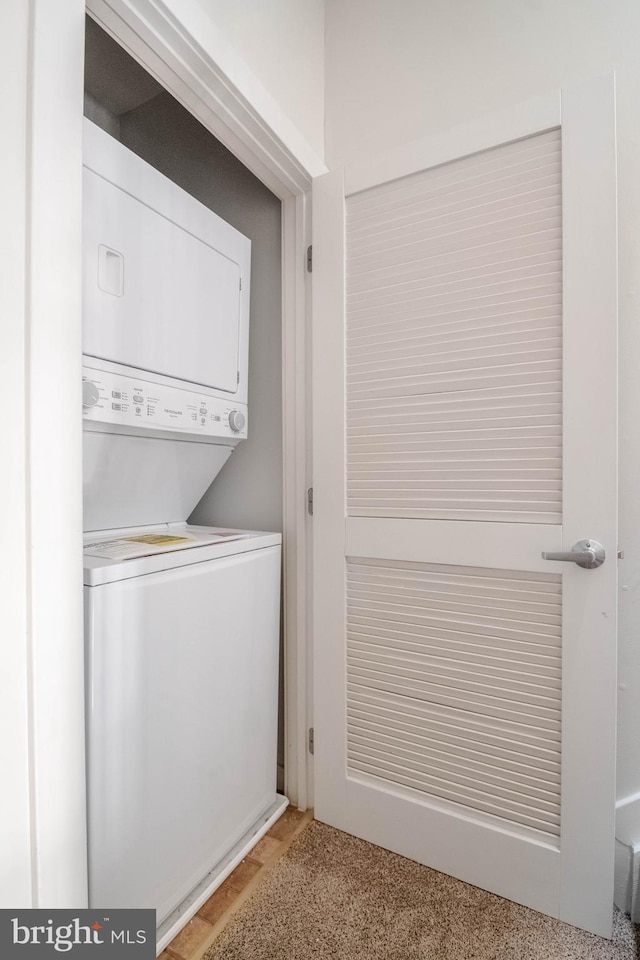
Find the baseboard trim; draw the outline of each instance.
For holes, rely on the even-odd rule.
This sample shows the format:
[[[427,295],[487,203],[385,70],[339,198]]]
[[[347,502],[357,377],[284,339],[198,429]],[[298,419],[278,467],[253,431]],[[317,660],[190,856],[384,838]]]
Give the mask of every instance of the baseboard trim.
[[[253,827],[245,834],[225,857],[217,864],[164,922],[157,929],[156,951],[158,955],[168,945],[229,875],[284,812],[289,803],[286,797],[278,795],[277,799]]]

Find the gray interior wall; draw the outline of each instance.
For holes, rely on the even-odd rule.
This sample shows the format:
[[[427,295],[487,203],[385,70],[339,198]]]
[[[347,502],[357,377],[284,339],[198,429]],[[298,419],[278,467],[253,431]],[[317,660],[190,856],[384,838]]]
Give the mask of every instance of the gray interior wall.
[[[84,96],[84,116],[100,127],[106,132],[116,139],[120,141],[121,134],[119,117],[110,110],[95,97],[92,93],[85,89]]]
[[[249,370],[249,436],[238,447],[191,515],[190,522],[207,525],[227,525],[250,529],[282,531],[282,403],[281,326],[281,204],[277,198],[178,103],[164,92],[120,117],[120,138],[123,143],[251,239],[252,259]]]

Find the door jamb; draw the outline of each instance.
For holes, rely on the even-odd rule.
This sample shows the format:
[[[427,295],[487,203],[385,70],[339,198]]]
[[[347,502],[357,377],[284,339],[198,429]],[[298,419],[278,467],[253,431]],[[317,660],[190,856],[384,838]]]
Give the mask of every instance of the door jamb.
[[[310,532],[305,508],[309,473],[307,450],[307,298],[304,257],[310,231],[310,191],[312,177],[326,169],[304,143],[287,131],[293,150],[280,137],[287,125],[275,109],[267,116],[251,105],[229,77],[234,64],[228,50],[225,65],[230,72],[225,73],[193,33],[197,22],[191,8],[189,25],[170,16],[169,12],[148,0],[87,0],[87,12],[282,201],[283,467],[283,547],[285,671],[285,791],[291,803],[304,811],[310,804],[310,758],[305,744],[309,713],[307,627],[307,587]]]

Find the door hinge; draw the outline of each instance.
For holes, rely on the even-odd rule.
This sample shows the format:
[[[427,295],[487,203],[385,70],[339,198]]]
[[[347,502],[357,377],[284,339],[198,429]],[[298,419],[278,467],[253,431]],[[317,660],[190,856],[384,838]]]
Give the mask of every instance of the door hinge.
[[[240,275],[239,280],[239,289],[242,290],[242,278]]]
[[[237,371],[237,382],[238,386],[240,382],[240,373],[241,372]]]
[[[309,487],[307,491],[307,510],[309,515],[312,516],[313,514],[313,498],[314,500],[313,491],[313,487]]]
[[[314,728],[309,728],[308,733],[308,749],[310,754],[314,755]]]
[[[307,272],[311,273],[313,268],[313,250],[312,245],[309,245],[307,249],[306,258],[306,262]]]

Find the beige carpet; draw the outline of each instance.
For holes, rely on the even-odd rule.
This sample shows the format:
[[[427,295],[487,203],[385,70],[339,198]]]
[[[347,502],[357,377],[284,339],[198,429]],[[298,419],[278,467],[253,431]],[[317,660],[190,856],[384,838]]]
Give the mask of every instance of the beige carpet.
[[[398,960],[630,960],[637,957],[634,927],[627,918],[616,912],[614,941],[605,941],[402,858],[314,821],[280,860],[208,952],[205,960]]]

